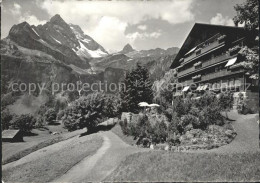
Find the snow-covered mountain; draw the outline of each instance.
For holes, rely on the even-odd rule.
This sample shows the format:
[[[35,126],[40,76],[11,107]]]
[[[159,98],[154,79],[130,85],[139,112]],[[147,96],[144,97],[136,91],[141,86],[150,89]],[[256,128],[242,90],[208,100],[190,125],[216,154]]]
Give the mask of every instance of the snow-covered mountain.
[[[85,34],[84,33],[78,25],[69,24],[73,32],[76,36],[80,45],[80,46],[73,47],[72,50],[76,52],[80,57],[91,58],[96,58],[103,57],[108,55],[108,53],[105,49],[89,36]]]
[[[108,55],[108,52],[92,38],[84,33],[79,26],[71,24],[67,24],[59,15],[55,15],[45,24],[36,26],[30,25],[26,22],[21,23],[12,27],[9,33],[8,37],[2,40],[18,46],[22,48],[33,50],[37,50],[43,52],[68,65],[72,64],[79,67],[84,68],[89,68],[90,66],[88,62],[92,58],[97,58],[102,57]]]

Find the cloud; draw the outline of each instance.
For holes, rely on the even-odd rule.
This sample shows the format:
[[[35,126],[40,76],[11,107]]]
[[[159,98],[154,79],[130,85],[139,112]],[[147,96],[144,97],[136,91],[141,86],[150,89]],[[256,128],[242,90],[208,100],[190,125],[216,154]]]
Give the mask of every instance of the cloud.
[[[127,1],[77,1],[73,0],[64,2],[60,1],[45,0],[38,6],[40,6],[48,11],[51,16],[55,13],[53,12],[58,13],[68,21],[75,21],[77,18],[79,22],[82,17],[99,16],[111,16],[120,17],[122,21],[125,21],[131,23],[136,23],[142,20],[146,17],[155,18],[161,18],[168,21],[173,24],[180,23],[193,20],[194,16],[191,9],[192,0],[182,0],[162,1],[164,2],[156,1],[147,1],[143,2]]]
[[[104,46],[106,48],[110,48],[110,45],[113,45],[113,49],[122,49],[122,45],[126,44],[128,41],[124,34],[125,29],[127,25],[128,24],[124,22],[115,17],[103,16],[99,21],[97,25],[94,29],[89,32],[89,35],[95,39],[96,41],[100,43],[100,42],[104,43],[101,45]]]
[[[11,14],[16,17],[18,18],[19,22],[23,22],[25,21],[29,23],[29,24],[36,25],[42,24],[46,23],[46,21],[42,21],[37,18],[37,17],[33,15],[28,12],[24,13],[22,13],[22,8],[19,4],[15,3],[13,5],[13,9],[10,10]]]
[[[216,16],[212,17],[210,21],[211,24],[224,25],[230,26],[234,26],[234,23],[232,19],[228,17],[229,16],[223,17],[224,16],[220,13],[217,13]]]
[[[60,14],[63,19],[68,23],[80,25],[84,32],[89,35],[106,48],[120,49],[129,41],[129,37],[136,37],[140,38],[151,37],[160,37],[159,33],[147,33],[142,35],[138,33],[128,36],[124,34],[126,27],[131,24],[137,24],[146,19],[161,19],[173,24],[188,22],[194,20],[194,15],[191,10],[192,6],[192,0],[186,0],[158,1],[142,1],[138,2],[134,1],[77,1],[73,0],[69,1],[60,1],[45,0],[41,1],[38,1],[38,6],[47,11],[49,15]],[[138,28],[144,31],[147,29],[146,25],[143,25]]]
[[[13,8],[10,10],[13,16],[20,15],[21,13],[21,6],[19,4],[15,3],[13,4]]]
[[[147,29],[147,26],[145,25],[139,25],[137,28],[144,31],[145,30]]]
[[[28,13],[27,13],[23,14],[23,15],[19,17],[19,22],[21,22],[25,21],[32,25],[34,25],[45,24],[46,22],[47,21],[42,21],[37,18],[37,17]]]
[[[145,39],[149,38],[156,39],[160,37],[162,34],[160,29],[159,31],[155,32],[148,33],[146,32],[143,33],[137,32],[127,34],[126,36],[130,41],[132,43],[138,39],[144,40]]]

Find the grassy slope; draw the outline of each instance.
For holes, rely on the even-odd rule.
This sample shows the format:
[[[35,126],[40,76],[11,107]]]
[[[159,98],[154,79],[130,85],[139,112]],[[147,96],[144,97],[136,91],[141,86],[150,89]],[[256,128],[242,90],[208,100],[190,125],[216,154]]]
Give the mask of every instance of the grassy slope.
[[[46,155],[19,165],[11,168],[3,169],[3,180],[14,182],[48,182],[62,175],[66,172],[85,157],[93,155],[102,144],[102,138],[96,134],[91,135],[80,138],[76,138],[71,142],[67,144],[58,150],[52,153],[48,153],[48,150],[45,149]]]
[[[56,136],[50,135],[47,131],[42,133],[37,136],[27,137],[24,138],[26,142],[12,143],[3,143],[2,146],[2,163],[3,165],[17,160],[35,151],[45,147],[61,141],[66,140],[80,134],[84,132],[84,130],[76,130],[78,131],[64,133],[59,135],[54,135]]]
[[[160,151],[152,151],[154,152],[138,153],[130,156],[105,180],[110,181],[255,181],[260,180],[260,153],[251,153],[223,155],[211,154],[204,153],[199,154],[189,153],[175,153]]]
[[[112,129],[111,131],[121,138],[124,142],[130,145],[135,145],[137,140],[134,140],[132,136],[128,136],[124,135],[119,124],[116,124]]]

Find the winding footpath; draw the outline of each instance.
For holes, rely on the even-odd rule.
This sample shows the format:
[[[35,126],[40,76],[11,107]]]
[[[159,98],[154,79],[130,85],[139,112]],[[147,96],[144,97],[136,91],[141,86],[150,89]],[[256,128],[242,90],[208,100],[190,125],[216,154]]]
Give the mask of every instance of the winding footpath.
[[[107,131],[98,133],[103,137],[103,144],[93,156],[84,159],[73,167],[67,172],[63,175],[55,180],[51,181],[54,182],[99,182],[103,180],[114,170],[115,170],[120,163],[122,161],[129,155],[134,153],[141,152],[149,151],[149,149],[138,148],[129,145],[124,142],[116,135],[110,131]]]
[[[101,136],[103,140],[102,146],[92,156],[88,156],[75,165],[61,176],[50,182],[100,182],[104,180],[107,176],[113,172],[126,157],[134,153],[141,152],[145,152],[150,151],[150,149],[140,148],[133,146],[127,144],[123,141],[115,134],[111,131],[102,131],[95,135]],[[229,115],[230,118],[234,120],[233,125],[237,133],[236,138],[229,144],[215,149],[209,150],[194,151],[190,153],[236,153],[251,152],[259,151],[259,125],[255,119],[256,115],[239,115],[232,111]],[[52,145],[34,152],[26,156],[15,162],[13,162],[3,166],[4,169],[16,166],[35,160],[40,157],[49,153],[53,153],[61,149],[65,146],[69,144],[73,144],[79,140],[76,138],[72,138]],[[80,140],[84,142],[84,138]],[[88,139],[87,135],[85,138]]]
[[[259,151],[260,153],[259,142],[259,125],[256,121],[257,114],[242,115],[238,115],[236,111],[233,111],[229,113],[229,118],[230,118],[237,121],[232,121],[232,124],[237,133],[237,135],[233,141],[229,144],[222,146],[221,147],[209,150],[204,150],[194,151],[191,153],[199,153],[203,152],[208,153],[237,153],[254,152]]]

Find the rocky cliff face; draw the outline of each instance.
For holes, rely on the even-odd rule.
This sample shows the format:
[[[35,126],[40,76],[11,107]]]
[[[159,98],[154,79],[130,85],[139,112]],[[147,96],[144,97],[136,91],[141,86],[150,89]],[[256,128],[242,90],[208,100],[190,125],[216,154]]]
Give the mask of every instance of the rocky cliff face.
[[[130,44],[126,44],[128,45],[125,45],[123,49],[121,49],[123,50],[118,53],[126,54],[134,51],[135,51]]]
[[[1,41],[1,48],[0,53],[2,58],[1,63],[2,90],[3,94],[10,92],[11,84],[15,82],[22,82],[28,84],[33,83],[42,85],[44,83],[50,87],[51,83],[75,83],[79,81],[90,84],[94,83],[118,83],[124,79],[126,73],[135,67],[137,63],[144,65],[148,68],[153,81],[161,77],[167,71],[177,49],[173,48],[166,50],[160,49],[136,51],[129,44],[124,47],[122,53],[110,54],[92,38],[84,33],[78,25],[68,24],[58,15],[54,15],[47,24],[35,26],[30,25],[26,22],[21,23],[12,27],[8,36]]]
[[[56,59],[61,61],[68,65],[71,64],[78,66],[85,69],[90,67],[89,63],[89,59],[108,55],[107,51],[100,45],[90,37],[83,32],[79,26],[66,23],[59,15],[56,15],[50,19],[50,21],[43,25],[33,26],[30,25],[26,22],[13,26],[10,31],[7,39],[9,39],[20,46],[29,49],[41,51],[47,54],[52,56]]]
[[[54,15],[47,24],[36,26],[30,25],[26,22],[15,25],[11,28],[8,36],[1,41],[1,49],[0,53],[2,58],[1,60],[2,92],[6,93],[10,91],[10,84],[16,82],[42,84],[44,83],[49,85],[52,83],[75,83],[80,80],[82,82],[91,84],[95,82],[104,82],[104,77],[113,71],[114,67],[109,70],[104,69],[102,72],[93,72],[89,62],[92,58],[99,58],[108,55],[107,51],[92,38],[84,33],[78,25],[68,24],[58,15]],[[124,73],[120,72],[116,77],[111,76],[110,80],[108,81],[116,83],[119,79],[124,77]]]

